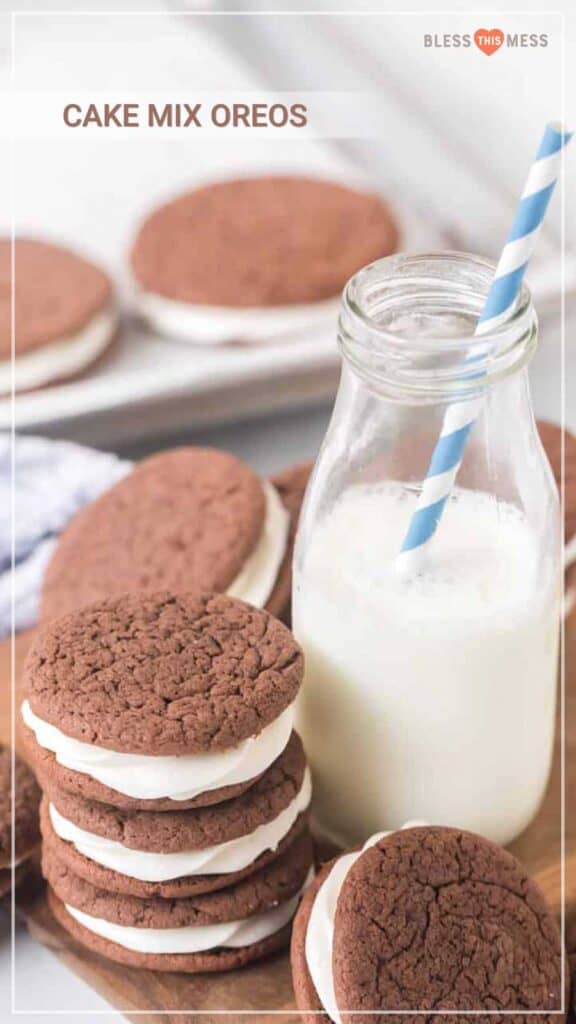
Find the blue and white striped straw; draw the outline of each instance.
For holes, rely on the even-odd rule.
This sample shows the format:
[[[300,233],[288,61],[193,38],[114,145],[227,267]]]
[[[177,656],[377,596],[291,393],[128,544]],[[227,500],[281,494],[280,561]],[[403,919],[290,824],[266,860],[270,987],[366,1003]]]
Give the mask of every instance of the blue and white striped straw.
[[[563,132],[558,124],[548,124],[530,172],[506,243],[503,250],[474,335],[486,334],[505,321],[518,296],[526,269],[534,248],[560,170],[562,151],[572,137],[572,133]],[[447,408],[439,440],[435,447],[419,498],[416,510],[409,525],[398,560],[399,569],[407,573],[417,571],[422,565],[426,549],[436,531],[462,461],[467,440],[482,405],[482,398],[455,403]]]

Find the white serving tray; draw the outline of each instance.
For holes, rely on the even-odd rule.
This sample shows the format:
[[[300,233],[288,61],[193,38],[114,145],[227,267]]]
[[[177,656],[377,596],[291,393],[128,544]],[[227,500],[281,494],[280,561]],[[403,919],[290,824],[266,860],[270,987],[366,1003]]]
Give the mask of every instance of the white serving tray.
[[[327,143],[313,139],[251,140],[240,148],[234,139],[211,138],[200,145],[192,137],[175,140],[132,139],[110,142],[75,137],[70,141],[18,140],[15,155],[16,200],[14,214],[18,230],[51,237],[81,249],[111,271],[127,314],[121,336],[104,361],[80,379],[17,396],[15,406],[16,429],[107,445],[326,399],[334,390],[338,374],[336,324],[303,338],[266,345],[218,348],[193,347],[150,333],[130,315],[131,285],[127,271],[127,253],[138,223],[153,205],[199,182],[246,173],[310,173],[378,188],[378,181],[371,180]],[[225,81],[238,90],[263,88],[258,73],[198,23],[184,26],[181,20],[114,19],[114,49],[130,56],[128,63],[114,61],[106,18],[91,17],[89,26],[74,19],[24,19],[17,44],[16,87],[62,90],[72,74],[78,90],[88,90],[101,81],[101,64],[90,66],[101,50],[110,53],[106,90],[161,84],[165,90]],[[400,212],[406,248],[447,244],[427,222],[408,210]],[[0,399],[0,429],[9,429],[13,413],[9,398]],[[156,43],[159,32],[164,35],[161,50]]]
[[[75,246],[107,267],[115,280],[126,315],[122,336],[102,363],[75,381],[16,396],[14,421],[18,430],[76,439],[103,446],[184,431],[190,428],[326,400],[334,392],[339,370],[335,326],[301,339],[251,347],[196,348],[149,333],[131,315],[127,252],[138,223],[153,205],[197,183],[245,173],[311,173],[383,190],[399,215],[405,250],[452,248],[459,243],[450,224],[432,213],[429,197],[407,191],[403,165],[390,153],[357,166],[340,146],[312,139],[273,141],[257,139],[238,146],[234,140],[212,138],[199,145],[194,139],[99,141],[18,141],[15,154],[15,220],[18,230],[44,235]],[[92,16],[88,27],[77,19],[25,19],[26,35],[18,40],[16,87],[62,90],[71,79],[83,91],[101,84],[101,52],[109,53],[106,89],[143,86],[181,89],[200,82],[208,88],[221,81],[238,90],[266,87],[266,78],[253,53],[242,56],[196,20],[119,18],[113,20],[113,47],[105,17]],[[556,295],[557,270],[542,265],[541,295]],[[11,399],[0,399],[0,429],[8,429],[12,421]],[[378,84],[387,103],[397,94]],[[0,69],[0,87],[7,82],[7,62]],[[114,52],[124,55],[122,61],[114,61]],[[366,156],[349,147],[357,159]]]
[[[320,402],[333,394],[339,374],[336,315],[332,324],[295,339],[266,344],[207,347],[191,345],[150,332],[126,307],[119,338],[99,365],[76,380],[15,396],[15,420],[16,430],[68,437],[100,445],[130,441],[287,408]],[[406,215],[403,228],[412,248],[444,245],[435,234]],[[11,398],[0,399],[0,429],[9,429],[12,418]]]
[[[333,391],[337,373],[337,356],[334,333],[285,344],[208,349],[188,346],[149,333],[137,323],[128,320],[120,338],[106,360],[91,373],[73,382],[17,396],[15,406],[16,429],[51,435],[90,439],[94,443],[136,440],[144,437],[265,412],[273,409],[321,399]],[[0,429],[9,428],[11,418],[10,399],[0,401]]]

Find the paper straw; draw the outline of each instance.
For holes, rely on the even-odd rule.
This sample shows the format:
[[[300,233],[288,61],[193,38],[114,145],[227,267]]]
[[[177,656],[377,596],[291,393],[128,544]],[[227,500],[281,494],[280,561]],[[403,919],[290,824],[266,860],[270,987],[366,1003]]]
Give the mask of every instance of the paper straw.
[[[560,169],[562,152],[574,133],[563,132],[559,124],[548,124],[524,188],[507,241],[504,247],[482,312],[475,331],[476,336],[486,334],[504,321],[516,302],[527,266],[535,245]],[[459,470],[468,437],[480,410],[483,401],[481,397],[452,404],[446,411],[439,439],[434,450],[414,514],[408,528],[398,559],[398,567],[407,573],[416,571],[422,566],[427,547],[436,531]]]

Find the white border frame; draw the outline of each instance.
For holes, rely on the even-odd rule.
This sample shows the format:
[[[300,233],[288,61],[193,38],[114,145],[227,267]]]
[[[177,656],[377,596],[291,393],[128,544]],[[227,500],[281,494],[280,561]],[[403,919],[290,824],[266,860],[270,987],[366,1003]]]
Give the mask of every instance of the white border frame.
[[[438,9],[431,11],[399,10],[390,11],[358,10],[293,11],[271,10],[200,11],[170,10],[139,11],[117,10],[113,11],[52,9],[39,11],[11,11],[10,56],[10,96],[15,93],[16,18],[65,16],[78,17],[98,15],[102,17],[269,17],[413,17],[455,15],[473,18],[490,16],[559,17],[561,30],[561,121],[565,124],[566,100],[566,52],[565,11],[503,10],[498,11]],[[11,253],[10,263],[11,283],[11,454],[11,649],[10,662],[11,684],[12,806],[14,815],[16,790],[15,781],[16,697],[15,686],[15,526],[16,518],[15,469],[16,407],[15,376],[15,206],[16,186],[15,167],[16,145],[11,118],[8,144]],[[22,1010],[16,1008],[15,875],[15,825],[13,817],[11,842],[12,876],[11,907],[11,1013],[15,1016],[25,1016],[33,1013],[39,1016],[116,1016],[120,1014],[136,1017],[153,1014],[159,1016],[293,1016],[298,1010],[146,1010],[120,1009],[79,1011],[58,1009]],[[561,956],[562,979],[566,977],[567,959],[564,941],[566,918],[566,782],[565,675],[566,671],[564,573],[562,567],[560,649],[560,884],[561,892],[560,925],[562,941]],[[561,159],[560,205],[560,383],[561,471],[560,503],[562,520],[562,538],[564,542],[565,504],[566,358],[565,330],[566,324],[565,266],[566,262],[566,201],[565,168],[566,152],[564,148]],[[503,1016],[566,1015],[566,986],[562,987],[562,1007],[558,1010],[478,1010],[385,1010],[386,1014],[400,1017],[408,1015]],[[352,1015],[376,1016],[383,1012],[376,1011],[347,1011]],[[325,1016],[324,1011],[307,1010],[308,1015]]]

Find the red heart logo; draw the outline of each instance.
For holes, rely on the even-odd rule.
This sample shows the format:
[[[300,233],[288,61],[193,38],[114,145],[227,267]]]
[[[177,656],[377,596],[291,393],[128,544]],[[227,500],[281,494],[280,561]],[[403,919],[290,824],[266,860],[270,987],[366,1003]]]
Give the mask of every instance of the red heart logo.
[[[504,35],[503,31],[497,28],[486,29],[481,27],[474,34],[474,41],[477,47],[487,56],[493,55],[496,51],[500,49],[504,42]]]

